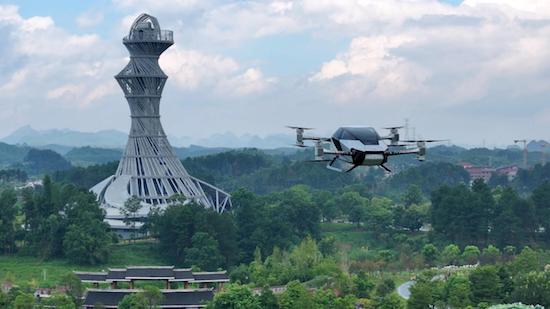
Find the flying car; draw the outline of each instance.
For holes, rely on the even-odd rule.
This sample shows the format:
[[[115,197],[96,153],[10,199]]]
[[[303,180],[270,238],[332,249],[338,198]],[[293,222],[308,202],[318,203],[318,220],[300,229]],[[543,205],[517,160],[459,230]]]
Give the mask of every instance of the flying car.
[[[360,166],[379,166],[389,172],[392,172],[385,164],[390,156],[407,155],[416,155],[417,160],[424,161],[426,156],[427,143],[440,142],[445,140],[400,140],[399,129],[404,128],[400,126],[383,128],[390,131],[388,135],[382,137],[373,127],[341,127],[337,129],[331,137],[324,137],[306,136],[305,132],[313,129],[311,128],[292,126],[287,127],[296,130],[296,144],[293,146],[302,147],[308,147],[304,141],[312,141],[314,149],[314,159],[309,162],[328,162],[327,168],[333,170],[340,172],[349,172]]]

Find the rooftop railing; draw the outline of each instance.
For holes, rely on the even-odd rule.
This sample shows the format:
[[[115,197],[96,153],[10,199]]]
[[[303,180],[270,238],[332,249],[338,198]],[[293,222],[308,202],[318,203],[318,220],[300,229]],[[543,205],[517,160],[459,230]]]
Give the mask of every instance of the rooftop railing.
[[[128,35],[123,38],[123,42],[131,41],[132,42],[149,42],[154,41],[169,42],[173,42],[173,31],[169,30],[161,30],[159,31],[134,31]]]

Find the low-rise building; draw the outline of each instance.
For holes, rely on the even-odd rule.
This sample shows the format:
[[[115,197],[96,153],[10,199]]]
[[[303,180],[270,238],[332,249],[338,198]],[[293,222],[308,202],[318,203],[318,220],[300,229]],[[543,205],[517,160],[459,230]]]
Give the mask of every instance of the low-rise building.
[[[84,300],[84,308],[92,308],[99,304],[106,308],[117,308],[119,302],[127,295],[140,292],[135,286],[136,281],[165,281],[165,289],[160,290],[164,296],[159,308],[202,308],[213,298],[214,292],[223,289],[223,284],[230,281],[226,271],[208,272],[194,272],[189,268],[176,268],[172,266],[134,266],[124,268],[110,269],[106,272],[73,272],[82,282],[93,284],[93,288],[87,290]],[[109,288],[102,289],[99,288],[102,283],[107,283]],[[122,285],[130,288],[120,289]]]

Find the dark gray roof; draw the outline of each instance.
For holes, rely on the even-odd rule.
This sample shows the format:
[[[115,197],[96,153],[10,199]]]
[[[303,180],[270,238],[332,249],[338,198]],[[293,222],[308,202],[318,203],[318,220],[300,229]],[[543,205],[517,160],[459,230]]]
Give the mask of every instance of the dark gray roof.
[[[380,137],[374,128],[370,127],[341,127],[334,133],[332,137],[338,140],[358,140],[365,145],[378,145]]]
[[[224,271],[222,272],[199,272],[193,273],[194,281],[201,281],[205,282],[214,281],[220,281],[229,282],[229,278],[226,272]]]
[[[184,305],[189,306],[204,305],[213,298],[213,291],[209,289],[200,289],[198,290],[162,290],[163,296],[164,296],[161,307],[168,306],[173,306]],[[93,306],[96,304],[102,304],[107,307],[117,306],[125,296],[134,293],[139,292],[139,290],[89,290],[85,297],[84,306]]]
[[[174,276],[173,265],[168,267],[128,267],[126,271],[126,278],[153,278],[151,279],[158,278],[173,278]]]
[[[85,281],[100,282],[105,281],[107,276],[107,273],[97,272],[74,272],[74,273],[81,281]]]
[[[97,304],[101,304],[105,306],[117,306],[124,297],[132,293],[130,290],[88,290],[87,294],[86,294],[84,302],[84,306],[93,306]]]
[[[192,272],[191,269],[176,269],[172,266],[145,266],[141,267],[129,267],[125,269],[109,269],[108,273],[97,273],[75,272],[79,279],[83,281],[128,281],[132,279],[145,280],[153,280],[166,279],[171,281],[222,282],[229,282],[229,277],[225,271],[213,272]]]
[[[163,291],[164,299],[162,303],[163,306],[174,305],[196,305],[205,304],[212,299],[214,295],[212,290],[205,290],[187,291],[181,292],[183,291],[172,290],[174,291]]]
[[[106,279],[111,280],[124,280],[126,275],[126,269],[109,269]]]
[[[182,280],[180,281],[186,280],[190,281],[194,279],[194,277],[192,271],[189,269],[174,269],[174,275],[176,280]]]

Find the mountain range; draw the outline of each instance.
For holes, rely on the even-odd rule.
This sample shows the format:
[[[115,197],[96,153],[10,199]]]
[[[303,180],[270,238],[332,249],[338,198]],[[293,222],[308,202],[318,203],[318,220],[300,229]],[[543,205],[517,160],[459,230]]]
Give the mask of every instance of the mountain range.
[[[123,148],[127,140],[127,133],[115,130],[105,130],[94,132],[84,132],[67,129],[36,130],[30,126],[23,126],[0,140],[2,142],[15,145],[26,145],[34,147],[52,149],[60,153],[66,153],[73,147],[86,147],[84,146],[107,148]],[[205,138],[180,137],[168,136],[173,146],[183,147],[187,147],[191,145],[199,145],[204,147],[250,148],[272,149],[289,146],[293,143],[294,136],[287,134],[275,134],[262,137],[255,135],[247,134],[238,136],[230,132],[220,134],[215,134]]]

